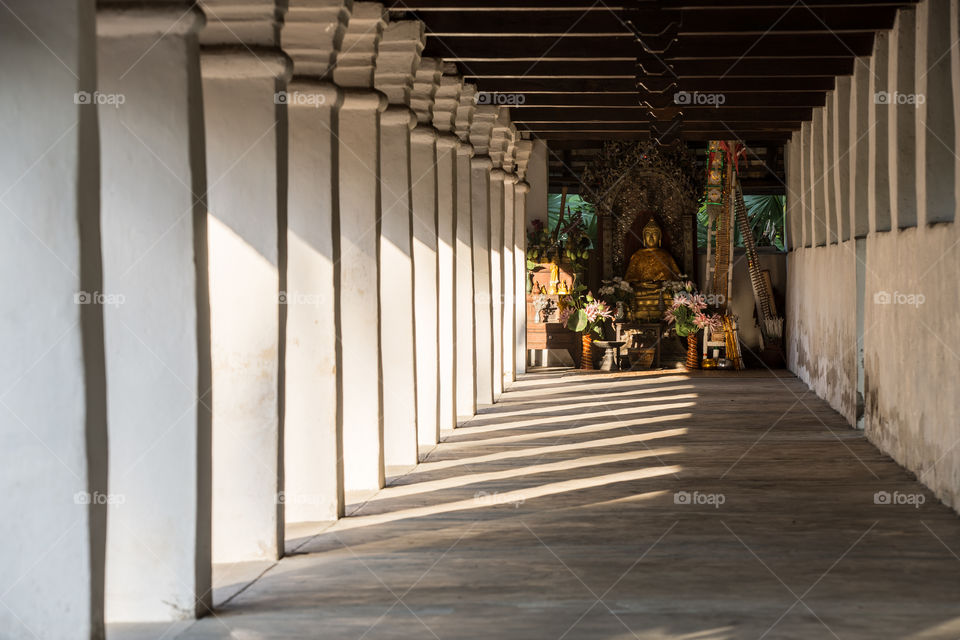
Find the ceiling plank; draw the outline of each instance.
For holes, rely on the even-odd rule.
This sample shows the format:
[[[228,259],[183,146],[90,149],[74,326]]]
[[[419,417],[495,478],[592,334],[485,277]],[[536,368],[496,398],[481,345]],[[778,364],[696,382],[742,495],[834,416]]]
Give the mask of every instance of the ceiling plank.
[[[475,36],[428,37],[424,55],[444,58],[449,60],[526,59],[533,61],[545,58],[562,59],[600,59],[619,58],[634,59],[643,50],[632,36],[579,37],[567,35],[562,37],[544,36],[506,36],[494,38]],[[707,58],[719,59],[804,57],[863,56],[872,53],[874,33],[824,34],[813,34],[802,37],[786,34],[771,33],[759,38],[751,35],[723,35],[679,39],[664,58],[668,60]]]

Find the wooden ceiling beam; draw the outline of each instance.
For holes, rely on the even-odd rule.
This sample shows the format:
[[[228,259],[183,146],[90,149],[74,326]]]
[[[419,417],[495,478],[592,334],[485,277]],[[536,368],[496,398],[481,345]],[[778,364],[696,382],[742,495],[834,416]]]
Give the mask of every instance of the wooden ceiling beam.
[[[812,109],[807,107],[746,108],[730,107],[688,107],[678,108],[672,107],[655,111],[660,122],[669,120],[678,113],[683,113],[684,122],[791,122],[809,119],[812,115]],[[629,122],[648,122],[648,110],[639,107],[629,108],[575,108],[531,107],[532,108],[511,109],[511,120],[515,123],[539,123],[560,122],[564,123]]]
[[[720,93],[744,92],[749,93],[829,91],[835,87],[835,80],[833,76],[796,78],[784,77],[742,78],[680,78],[679,89],[685,91]],[[600,79],[584,78],[556,80],[540,78],[502,79],[488,78],[477,82],[480,91],[511,93],[541,92],[554,93],[561,91],[574,93],[587,92],[612,92],[633,93],[637,91],[635,79],[630,78],[614,79]]]
[[[820,77],[852,74],[854,66],[854,56],[844,55],[831,57],[803,58],[745,58],[738,60],[719,59],[677,60],[672,62],[676,74],[681,77]],[[635,60],[609,60],[600,65],[593,61],[559,61],[546,59],[538,61],[512,61],[490,60],[462,62],[458,66],[467,79],[491,78],[535,78],[539,77],[562,78],[605,77],[633,78],[637,72]]]
[[[680,37],[727,34],[758,34],[774,33],[807,34],[868,32],[892,28],[897,8],[886,6],[864,11],[853,10],[848,7],[810,8],[799,6],[787,10],[750,8],[742,10],[715,9],[677,11],[681,24]],[[505,35],[579,36],[632,35],[632,31],[625,21],[629,12],[568,10],[562,11],[538,11],[532,20],[530,12],[517,11],[495,12],[475,11],[467,18],[460,12],[423,10],[413,11],[404,9],[392,12],[395,19],[419,19],[425,23],[428,36],[443,38],[453,36],[476,36],[501,37]]]
[[[522,99],[523,104],[510,104],[513,109],[528,109],[538,107],[549,107],[568,108],[591,107],[601,112],[611,108],[626,107],[640,107],[639,98],[636,92],[613,93],[609,92],[581,93],[558,92],[554,93],[523,93],[521,97],[510,98],[514,102]],[[742,92],[725,95],[723,108],[740,107],[813,107],[826,105],[824,92],[814,91],[806,92]],[[501,99],[499,94],[494,94],[490,99],[495,102]]]
[[[635,59],[643,50],[632,36],[580,37],[567,35],[562,37],[544,36],[504,36],[500,37],[464,36],[428,37],[424,55],[438,57],[453,61],[465,61],[493,59],[500,60],[520,59],[534,61],[546,58],[559,59]],[[724,35],[697,37],[678,40],[665,57],[666,61],[703,58],[721,59],[758,58],[817,58],[839,56],[863,56],[872,53],[874,33],[814,34],[798,37],[793,35],[771,33],[761,37],[749,35]]]

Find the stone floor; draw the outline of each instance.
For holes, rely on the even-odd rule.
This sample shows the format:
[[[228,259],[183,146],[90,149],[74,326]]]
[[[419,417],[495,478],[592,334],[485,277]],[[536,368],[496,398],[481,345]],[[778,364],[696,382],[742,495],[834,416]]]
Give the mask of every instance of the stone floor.
[[[214,616],[180,625],[110,629],[112,637],[377,639],[394,638],[596,639],[861,638],[960,638],[960,519],[894,462],[882,454],[793,376],[757,373],[583,375],[574,373],[530,375],[511,387],[500,402],[444,438],[421,465],[363,503],[352,505],[350,517],[328,527],[299,527],[287,544],[290,554],[250,583],[238,580]]]

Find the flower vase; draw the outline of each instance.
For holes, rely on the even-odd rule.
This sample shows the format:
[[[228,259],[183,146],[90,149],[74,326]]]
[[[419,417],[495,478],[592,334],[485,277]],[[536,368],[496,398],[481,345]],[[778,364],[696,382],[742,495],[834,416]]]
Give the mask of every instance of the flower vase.
[[[594,370],[593,359],[593,353],[592,349],[593,339],[591,333],[587,332],[587,333],[582,334],[582,348],[580,369],[587,370]]]
[[[687,351],[685,365],[688,370],[695,370],[700,368],[698,350],[698,342],[697,338],[698,332],[693,332],[687,335]]]

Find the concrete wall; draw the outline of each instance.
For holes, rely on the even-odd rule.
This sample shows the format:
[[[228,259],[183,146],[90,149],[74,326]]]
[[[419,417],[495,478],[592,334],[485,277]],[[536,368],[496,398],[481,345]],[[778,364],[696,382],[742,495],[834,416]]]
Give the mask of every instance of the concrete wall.
[[[788,258],[788,274],[786,312],[786,345],[788,367],[820,396],[826,400],[854,426],[856,419],[856,258],[848,243],[793,251]]]
[[[547,207],[547,200],[549,183],[548,172],[548,151],[546,143],[541,140],[534,140],[528,166],[526,179],[530,186],[527,201],[527,224],[529,230],[529,225],[533,220],[539,219],[546,225],[548,220]]]
[[[867,238],[864,350],[865,404],[864,424],[868,438],[902,465],[911,470],[946,503],[960,511],[960,401],[956,386],[960,378],[960,348],[956,341],[960,308],[958,277],[960,273],[960,230],[955,222],[874,235]]]
[[[754,317],[755,301],[751,284],[748,265],[743,249],[736,249],[734,256],[733,291],[730,302],[730,308],[739,320],[739,337],[745,348],[758,349],[761,342],[760,330]],[[787,289],[787,254],[762,248],[758,249],[760,259],[761,269],[769,270],[776,297],[784,296]],[[697,257],[697,270],[698,282],[706,282],[706,257],[704,249]],[[782,311],[778,306],[778,310],[782,315]]]
[[[821,122],[823,139],[833,141],[825,150],[806,122],[787,145],[788,215],[791,252],[788,257],[787,347],[789,368],[854,425],[862,427],[870,441],[918,476],[945,503],[960,511],[960,405],[955,388],[960,377],[960,347],[956,346],[960,268],[960,232],[956,224],[960,167],[960,53],[951,49],[960,28],[958,2],[926,0],[913,9],[900,10],[893,31],[877,38],[873,55],[859,60],[852,78],[840,78],[827,99],[830,118],[821,108],[813,110],[814,133]]]

